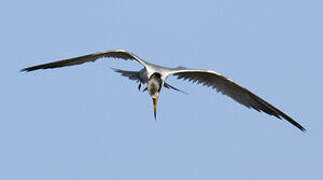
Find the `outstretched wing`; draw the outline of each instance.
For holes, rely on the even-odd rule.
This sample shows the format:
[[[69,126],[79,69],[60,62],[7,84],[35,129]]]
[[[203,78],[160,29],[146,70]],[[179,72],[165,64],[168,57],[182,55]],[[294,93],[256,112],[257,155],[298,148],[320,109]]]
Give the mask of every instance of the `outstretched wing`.
[[[219,92],[230,97],[239,103],[249,108],[252,108],[258,111],[262,111],[270,115],[272,115],[280,119],[283,118],[295,126],[302,131],[306,129],[290,117],[261,98],[257,96],[251,92],[247,89],[239,85],[233,81],[225,77],[218,73],[213,71],[201,70],[197,70],[185,69],[181,67],[172,71],[174,72],[169,73],[177,77],[177,79],[181,79],[190,81],[194,83],[201,84],[208,87],[214,88]]]
[[[118,58],[126,60],[134,60],[138,62],[144,66],[146,66],[146,62],[135,55],[131,53],[121,49],[119,50],[115,50],[99,52],[91,54],[73,58],[61,60],[49,63],[39,65],[26,68],[25,68],[20,71],[27,71],[27,72],[36,70],[40,69],[44,69],[57,68],[68,66],[83,64],[83,63],[92,61],[93,62],[100,58],[107,57]]]

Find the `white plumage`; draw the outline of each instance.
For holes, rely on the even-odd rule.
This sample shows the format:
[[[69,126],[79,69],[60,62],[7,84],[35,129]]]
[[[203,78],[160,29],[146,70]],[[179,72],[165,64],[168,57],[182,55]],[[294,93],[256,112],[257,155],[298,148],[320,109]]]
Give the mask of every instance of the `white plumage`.
[[[162,87],[170,88],[179,91],[181,91],[165,82],[168,76],[172,75],[180,79],[186,80],[212,88],[232,98],[239,103],[249,108],[252,108],[258,111],[262,111],[270,115],[272,115],[280,119],[283,118],[295,126],[302,131],[306,131],[301,125],[284,113],[253,93],[229,79],[214,71],[206,70],[189,69],[182,67],[174,68],[170,68],[152,64],[143,60],[137,56],[127,51],[119,49],[121,50],[115,50],[99,52],[83,56],[62,60],[36,66],[34,66],[22,69],[22,71],[32,71],[40,69],[48,69],[76,65],[91,61],[95,61],[100,58],[107,57],[111,57],[126,60],[134,60],[140,63],[144,67],[139,71],[127,71],[116,69],[113,70],[132,80],[139,82],[139,90],[142,84],[148,83],[146,88],[153,99],[155,117],[156,119],[156,106],[160,91]]]

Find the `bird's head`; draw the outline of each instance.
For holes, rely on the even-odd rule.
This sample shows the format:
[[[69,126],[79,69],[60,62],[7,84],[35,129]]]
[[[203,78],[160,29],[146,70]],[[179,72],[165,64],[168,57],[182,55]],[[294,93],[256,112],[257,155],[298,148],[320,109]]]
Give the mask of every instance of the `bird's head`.
[[[161,75],[162,74],[157,73],[153,73],[155,74],[152,74],[147,83],[147,89],[149,93],[153,100],[154,108],[154,116],[156,120],[156,111],[158,99],[162,86],[163,80],[162,82]]]

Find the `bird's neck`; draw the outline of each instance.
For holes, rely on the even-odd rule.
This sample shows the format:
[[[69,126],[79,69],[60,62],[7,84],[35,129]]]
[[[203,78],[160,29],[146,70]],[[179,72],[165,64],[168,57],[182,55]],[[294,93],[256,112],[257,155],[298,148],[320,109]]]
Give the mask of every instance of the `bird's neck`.
[[[159,92],[160,92],[161,88],[163,84],[162,85],[163,81],[160,78],[154,77],[150,79],[149,80],[147,84],[147,88],[150,95],[153,95]]]

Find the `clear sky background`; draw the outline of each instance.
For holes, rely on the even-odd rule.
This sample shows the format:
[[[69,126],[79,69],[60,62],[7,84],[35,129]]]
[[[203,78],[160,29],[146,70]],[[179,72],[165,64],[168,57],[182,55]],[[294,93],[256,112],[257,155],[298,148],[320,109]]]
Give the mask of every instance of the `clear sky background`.
[[[1,2],[0,11],[1,84],[0,121],[0,179],[7,180],[29,179],[36,180],[91,180],[95,179],[128,180],[162,180],[237,179],[241,180],[304,179],[318,180],[323,178],[323,121],[322,117],[323,97],[322,73],[323,45],[323,1],[277,0],[264,1],[248,0],[178,1],[168,0],[158,1],[108,0],[42,1],[38,0],[22,1],[11,0]],[[110,67],[137,71],[142,67],[134,62],[127,62],[110,59],[102,59],[94,63],[59,69],[22,73],[18,71],[25,67],[99,51],[121,48],[128,50],[150,62],[171,67],[182,66],[214,70],[236,81],[290,115],[309,130],[304,134],[285,121],[246,108],[211,89],[170,78],[169,83],[188,92],[187,96],[164,88],[159,99],[157,121],[153,117],[153,106],[150,96],[137,90],[137,84],[113,72]]]

